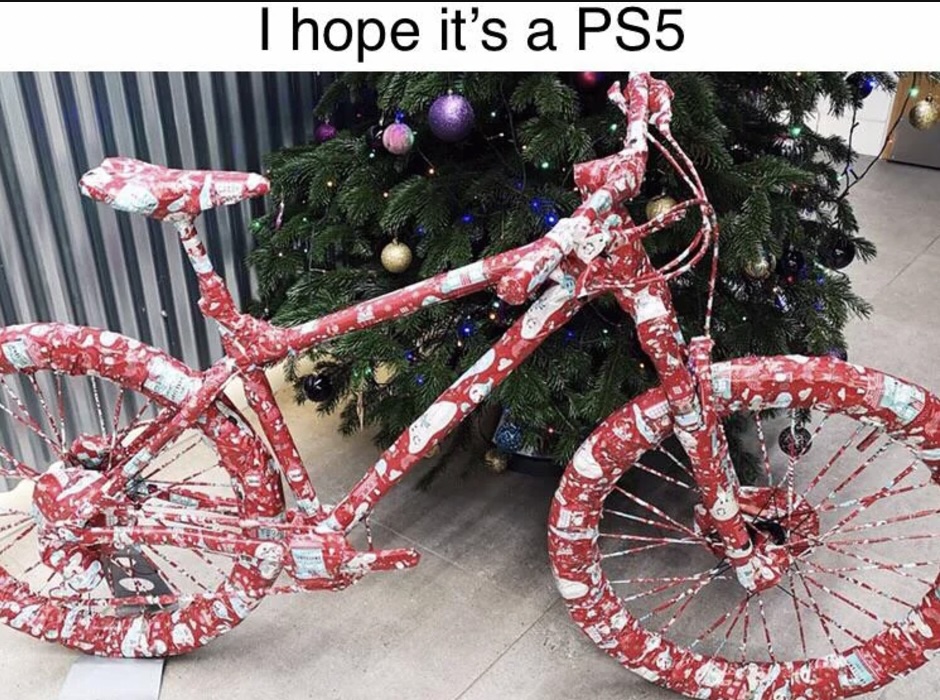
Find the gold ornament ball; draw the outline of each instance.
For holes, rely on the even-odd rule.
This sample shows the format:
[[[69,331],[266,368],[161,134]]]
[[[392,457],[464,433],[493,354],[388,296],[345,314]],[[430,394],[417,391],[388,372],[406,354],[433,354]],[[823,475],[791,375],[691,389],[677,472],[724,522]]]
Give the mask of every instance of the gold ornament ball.
[[[506,454],[495,448],[492,448],[487,450],[484,456],[484,461],[489,470],[495,473],[502,473],[508,468],[508,458]]]
[[[676,200],[666,194],[655,198],[649,201],[646,206],[645,212],[648,220],[652,220],[660,216],[665,214],[677,205]]]
[[[919,130],[927,130],[934,126],[940,118],[940,111],[934,101],[928,98],[918,101],[911,109],[909,113],[909,120],[912,126]]]
[[[391,273],[398,274],[404,272],[410,266],[412,259],[412,254],[411,250],[406,244],[396,241],[392,241],[385,246],[381,253],[381,262],[384,268]]]
[[[746,275],[750,278],[756,280],[763,280],[769,277],[776,265],[776,260],[772,254],[766,254],[749,261],[745,265],[744,270]]]

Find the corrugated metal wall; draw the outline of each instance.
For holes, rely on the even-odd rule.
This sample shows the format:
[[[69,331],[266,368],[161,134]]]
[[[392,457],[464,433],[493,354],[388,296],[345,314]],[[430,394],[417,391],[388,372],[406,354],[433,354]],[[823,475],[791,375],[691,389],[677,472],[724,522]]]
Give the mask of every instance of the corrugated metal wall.
[[[127,155],[175,167],[259,170],[265,152],[306,140],[312,131],[312,108],[317,97],[319,76],[313,74],[207,73],[12,74],[0,74],[0,312],[3,325],[32,320],[66,320],[118,330],[169,350],[174,355],[204,368],[218,353],[218,342],[195,311],[196,289],[177,240],[168,227],[113,211],[80,197],[76,183],[82,173],[109,155]],[[250,246],[247,224],[251,211],[264,203],[254,202],[203,217],[209,251],[241,302],[250,296],[252,283],[243,259]]]
[[[0,73],[0,326],[30,321],[57,320],[109,328],[158,346],[196,367],[205,367],[221,353],[215,329],[206,325],[196,308],[197,288],[173,230],[141,217],[122,214],[80,196],[77,185],[80,175],[109,155],[127,155],[173,167],[259,170],[264,153],[309,140],[313,127],[312,110],[326,77],[311,73]],[[255,201],[210,213],[202,218],[204,237],[214,263],[243,305],[252,294],[253,281],[244,261],[251,244],[247,221],[265,205]],[[0,415],[0,438],[6,430]]]

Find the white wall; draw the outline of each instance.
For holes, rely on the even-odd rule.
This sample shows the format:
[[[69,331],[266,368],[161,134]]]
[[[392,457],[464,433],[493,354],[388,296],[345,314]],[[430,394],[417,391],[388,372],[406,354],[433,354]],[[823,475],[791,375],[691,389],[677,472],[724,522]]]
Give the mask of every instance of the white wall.
[[[874,156],[878,154],[884,142],[894,94],[876,88],[864,102],[863,108],[858,111],[856,118],[859,123],[853,137],[853,148],[862,155]],[[828,100],[823,99],[819,105],[815,130],[823,136],[837,135],[848,138],[852,122],[851,110],[838,118],[830,115]]]

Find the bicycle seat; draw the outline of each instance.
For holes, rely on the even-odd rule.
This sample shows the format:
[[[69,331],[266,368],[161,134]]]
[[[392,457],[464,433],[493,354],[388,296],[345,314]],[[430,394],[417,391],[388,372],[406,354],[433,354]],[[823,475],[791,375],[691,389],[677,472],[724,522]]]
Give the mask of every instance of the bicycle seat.
[[[116,209],[146,215],[159,220],[192,218],[211,208],[231,204],[267,193],[270,186],[268,180],[258,174],[229,171],[189,170],[172,169],[125,157],[112,157],[104,160],[101,165],[85,173],[80,180],[81,191],[86,196],[108,204]]]

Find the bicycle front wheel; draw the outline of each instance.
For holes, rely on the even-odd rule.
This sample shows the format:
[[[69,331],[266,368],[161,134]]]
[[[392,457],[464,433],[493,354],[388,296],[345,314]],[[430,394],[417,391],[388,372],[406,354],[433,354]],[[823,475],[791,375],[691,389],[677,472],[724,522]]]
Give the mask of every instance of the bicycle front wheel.
[[[785,563],[785,573],[775,586],[750,594],[737,583],[698,499],[687,457],[673,434],[673,426],[662,389],[647,393],[609,417],[580,448],[565,473],[551,508],[549,542],[553,571],[572,618],[598,646],[642,677],[689,697],[732,700],[847,697],[871,691],[920,666],[940,644],[940,489],[940,400],[919,387],[886,374],[828,358],[788,357],[739,359],[713,365],[713,384],[721,417],[751,426],[743,432],[744,447],[757,457],[758,479],[741,489],[740,504],[753,539]]]
[[[42,639],[98,655],[133,657],[180,655],[201,646],[240,623],[264,596],[278,572],[263,556],[249,557],[179,546],[124,542],[83,548],[67,545],[49,551],[50,520],[36,504],[39,479],[59,478],[63,495],[108,474],[111,459],[197,388],[200,376],[161,351],[114,333],[60,323],[0,328],[0,622]],[[236,412],[220,400],[194,425],[153,457],[138,462],[122,497],[78,526],[213,527],[213,521],[237,522],[271,515],[272,506],[283,508],[278,474],[271,469],[264,446]],[[239,537],[243,531],[230,525],[213,533]]]

